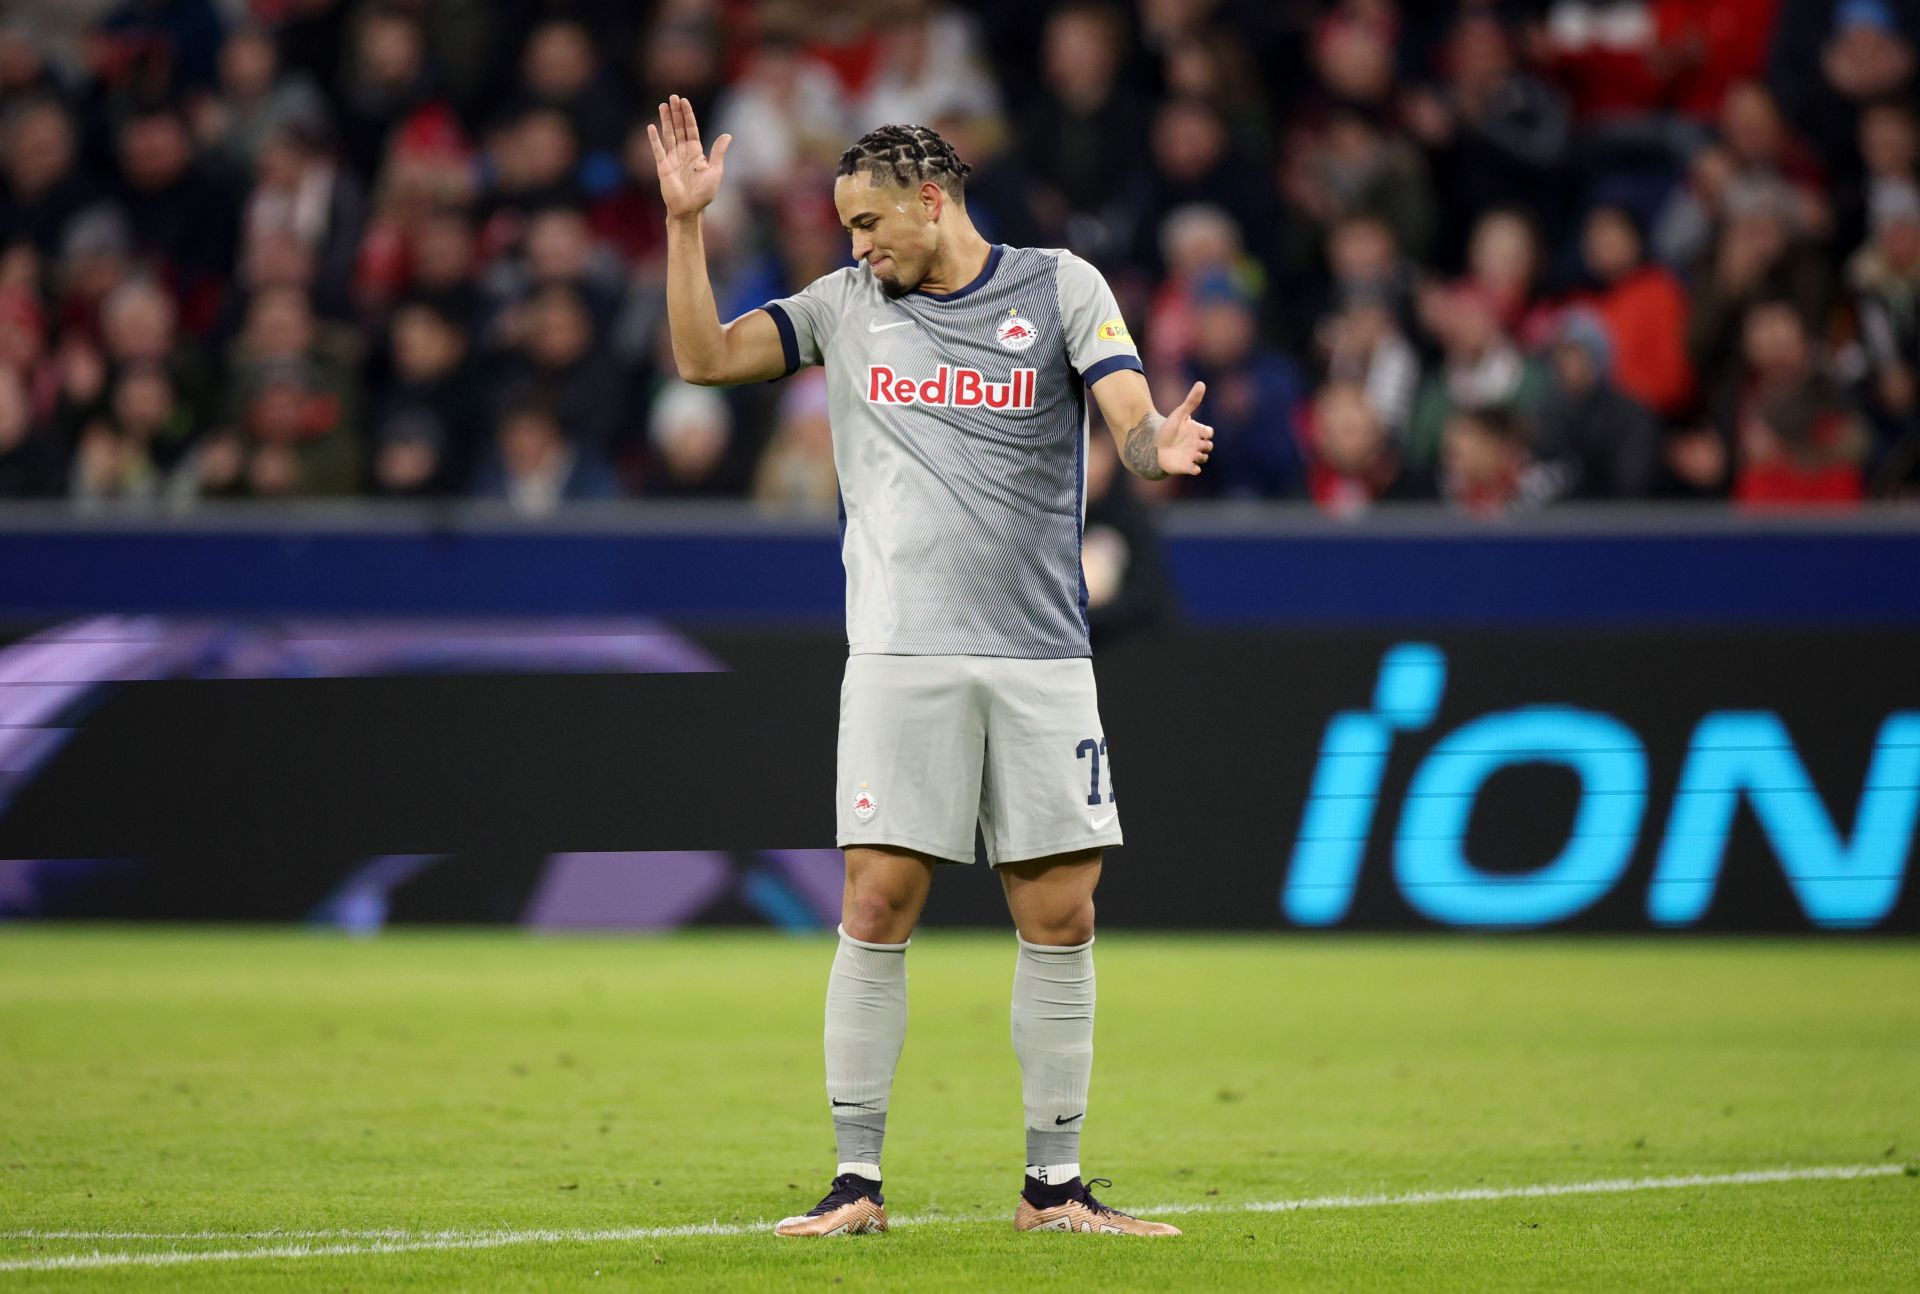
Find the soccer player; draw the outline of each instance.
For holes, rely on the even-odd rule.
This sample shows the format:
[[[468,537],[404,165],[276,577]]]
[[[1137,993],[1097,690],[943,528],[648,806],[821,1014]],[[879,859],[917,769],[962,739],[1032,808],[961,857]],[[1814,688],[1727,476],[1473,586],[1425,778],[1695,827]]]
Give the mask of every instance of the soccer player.
[[[906,952],[938,864],[973,861],[976,822],[1004,888],[1018,936],[1011,1033],[1023,1076],[1027,1167],[1014,1225],[1029,1230],[1178,1235],[1176,1227],[1129,1216],[1094,1199],[1078,1165],[1092,1061],[1094,893],[1105,847],[1123,842],[1091,667],[1081,560],[1089,390],[1132,471],[1148,479],[1197,474],[1211,453],[1213,430],[1195,419],[1202,383],[1166,418],[1155,411],[1134,345],[1107,283],[1091,265],[1067,252],[990,245],[969,221],[963,194],[968,167],[936,132],[920,125],[881,126],[840,157],[833,196],[856,263],[723,325],[718,319],[702,242],[702,211],[715,199],[731,138],[722,134],[706,154],[690,104],[674,95],[649,129],[668,218],[668,310],[674,356],[683,379],[707,385],[777,379],[811,363],[826,367],[834,456],[845,507],[843,550],[850,655],[843,683],[837,766],[837,833],[847,861],[841,925],[825,1001],[826,1084],[840,1162],[829,1192],[811,1212],[778,1223],[779,1235],[815,1236],[885,1231],[880,1159],[891,1086],[907,1027]]]

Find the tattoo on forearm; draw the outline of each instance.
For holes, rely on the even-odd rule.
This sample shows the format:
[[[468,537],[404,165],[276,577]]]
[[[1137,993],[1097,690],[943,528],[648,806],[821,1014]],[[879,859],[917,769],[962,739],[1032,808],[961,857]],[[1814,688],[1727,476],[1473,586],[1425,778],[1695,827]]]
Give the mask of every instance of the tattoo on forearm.
[[[1165,419],[1156,412],[1148,412],[1127,433],[1125,440],[1124,459],[1128,468],[1143,479],[1154,480],[1163,479],[1167,474],[1159,465],[1157,438],[1158,432]]]

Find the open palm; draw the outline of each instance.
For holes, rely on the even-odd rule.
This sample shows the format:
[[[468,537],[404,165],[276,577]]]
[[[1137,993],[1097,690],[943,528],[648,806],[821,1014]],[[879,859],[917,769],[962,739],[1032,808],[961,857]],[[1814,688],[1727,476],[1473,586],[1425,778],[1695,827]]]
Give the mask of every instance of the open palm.
[[[648,133],[655,159],[663,201],[669,216],[689,216],[702,211],[715,199],[723,174],[724,156],[731,143],[731,136],[723,133],[715,142],[710,158],[703,150],[691,102],[674,94],[659,107],[659,126],[649,124]]]

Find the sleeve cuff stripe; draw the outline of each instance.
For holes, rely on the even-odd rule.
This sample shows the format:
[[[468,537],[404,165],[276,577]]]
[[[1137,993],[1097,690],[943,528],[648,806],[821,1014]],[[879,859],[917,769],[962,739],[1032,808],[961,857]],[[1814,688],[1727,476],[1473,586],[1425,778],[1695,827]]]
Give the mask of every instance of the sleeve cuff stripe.
[[[1099,361],[1088,367],[1081,375],[1084,383],[1090,387],[1102,378],[1116,371],[1127,370],[1144,373],[1142,362],[1135,355],[1114,355]]]
[[[792,321],[783,307],[777,304],[770,303],[762,307],[774,321],[780,337],[785,367],[784,377],[796,372],[801,366],[797,337]]]

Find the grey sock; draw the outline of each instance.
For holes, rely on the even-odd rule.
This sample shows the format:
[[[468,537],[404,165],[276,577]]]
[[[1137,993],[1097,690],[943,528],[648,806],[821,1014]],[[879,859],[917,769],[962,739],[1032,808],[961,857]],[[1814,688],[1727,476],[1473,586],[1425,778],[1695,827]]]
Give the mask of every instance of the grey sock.
[[[852,939],[842,928],[826,996],[825,1025],[826,1083],[834,1125],[841,1172],[854,1172],[878,1180],[890,1088],[908,1025],[905,956],[908,944],[875,944]]]
[[[1012,1040],[1022,1070],[1028,1165],[1041,1167],[1077,1164],[1080,1133],[1084,1125],[1092,1063],[1095,987],[1092,942],[1071,946],[1042,946],[1020,939],[1012,999]]]

